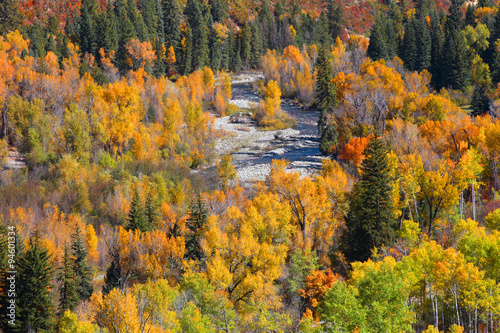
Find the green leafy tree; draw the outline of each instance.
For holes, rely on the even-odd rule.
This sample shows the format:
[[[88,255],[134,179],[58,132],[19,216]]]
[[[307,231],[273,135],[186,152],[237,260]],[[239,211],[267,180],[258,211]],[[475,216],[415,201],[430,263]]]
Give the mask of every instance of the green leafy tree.
[[[180,8],[178,0],[162,0],[161,5],[163,17],[163,26],[166,45],[167,50],[172,46],[174,49],[176,57],[179,57],[182,53],[181,40],[181,32],[180,28],[182,19],[182,12]],[[177,61],[178,64],[185,63],[186,59],[180,59],[178,58]],[[188,70],[190,70],[190,65]],[[185,69],[185,65],[183,68]]]

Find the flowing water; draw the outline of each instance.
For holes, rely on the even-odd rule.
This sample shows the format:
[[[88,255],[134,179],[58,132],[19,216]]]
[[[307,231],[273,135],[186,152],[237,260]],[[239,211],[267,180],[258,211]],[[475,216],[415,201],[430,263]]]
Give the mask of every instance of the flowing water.
[[[284,100],[281,105],[282,109],[294,118],[297,122],[293,129],[293,134],[281,135],[279,131],[273,131],[274,135],[267,136],[264,140],[268,140],[264,148],[261,146],[252,146],[244,147],[238,151],[232,154],[235,167],[239,174],[252,169],[260,169],[267,173],[272,160],[278,160],[285,159],[290,162],[288,169],[299,171],[301,174],[308,175],[320,168],[322,158],[319,149],[319,139],[317,131],[317,124],[319,116],[319,111],[313,110],[305,110],[299,105],[289,100]],[[259,98],[252,89],[252,83],[233,83],[232,88],[232,98],[236,100],[243,100],[255,103],[259,103]],[[262,175],[258,175],[257,179],[262,179]]]

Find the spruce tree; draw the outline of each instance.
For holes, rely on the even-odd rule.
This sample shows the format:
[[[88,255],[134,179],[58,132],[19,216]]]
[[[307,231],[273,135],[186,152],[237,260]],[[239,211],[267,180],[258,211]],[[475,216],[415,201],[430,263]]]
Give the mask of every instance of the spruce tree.
[[[10,31],[19,30],[22,26],[22,16],[21,16],[19,0],[4,0],[0,2],[0,35],[4,35]]]
[[[152,193],[149,193],[149,194],[146,200],[145,209],[145,215],[149,225],[151,226],[152,230],[156,224],[160,219],[159,209],[157,200],[156,199]]]
[[[328,0],[327,5],[327,15],[329,23],[329,29],[330,35],[333,41],[340,35],[342,27],[344,23],[344,11],[343,6],[341,0]]]
[[[331,112],[334,106],[336,106],[337,101],[336,98],[336,89],[335,85],[332,81],[334,77],[333,76],[333,69],[331,65],[332,60],[330,52],[325,48],[321,48],[318,57],[316,67],[317,72],[316,87],[316,94],[315,99],[316,103],[320,109],[326,111]]]
[[[134,193],[131,204],[127,219],[128,223],[127,228],[129,230],[134,230],[138,229],[142,232],[151,231],[151,226],[146,216],[143,204],[142,204],[137,188],[135,188]]]
[[[220,0],[209,0],[210,10],[212,17],[215,22],[223,22],[227,17],[228,16],[225,2]]]
[[[182,63],[181,74],[186,75],[187,75],[192,72],[193,47],[193,36],[192,31],[188,23],[186,30],[185,43],[185,47],[183,48],[182,57]]]
[[[63,265],[62,269],[57,278],[57,279],[60,284],[59,295],[59,315],[63,315],[66,310],[73,310],[79,301],[79,297],[76,282],[77,277],[76,276],[74,268],[74,262],[71,256],[69,248],[65,245],[64,252],[63,261]]]
[[[125,273],[122,268],[121,263],[119,251],[115,248],[111,248],[109,254],[112,259],[112,261],[106,272],[105,279],[104,277],[105,284],[102,290],[103,294],[109,294],[110,291],[116,288],[122,290],[123,290],[127,284],[129,276],[129,273]]]
[[[387,47],[387,38],[385,29],[386,25],[384,20],[380,14],[374,23],[370,32],[370,39],[367,51],[367,55],[373,60],[386,59],[388,58]]]
[[[490,100],[487,94],[486,88],[480,85],[478,85],[474,87],[471,103],[471,107],[473,111],[471,114],[475,116],[484,114],[489,112],[490,108]]]
[[[372,137],[369,142],[364,152],[365,157],[361,166],[361,177],[351,194],[349,212],[346,221],[348,230],[343,240],[343,251],[348,261],[364,261],[368,259],[373,248],[383,245],[391,246],[395,238],[398,225],[393,216],[391,196],[391,179],[386,146],[380,138]]]
[[[402,59],[406,68],[412,71],[417,70],[418,58],[418,53],[417,36],[416,19],[413,18],[408,21],[406,25],[405,30],[402,46]]]
[[[185,258],[187,259],[198,260],[202,259],[203,255],[200,244],[200,240],[202,236],[205,229],[208,214],[205,205],[202,200],[200,195],[197,195],[195,200],[190,204],[189,213],[189,217],[186,222],[186,225],[189,230],[185,237],[186,241],[185,245],[186,251]]]
[[[262,37],[259,26],[258,22],[254,21],[251,25],[251,43],[250,41],[251,50],[250,65],[252,68],[256,68],[260,65],[260,61],[264,51],[262,43]]]
[[[315,44],[324,46],[325,48],[333,43],[332,37],[330,33],[330,23],[327,15],[325,11],[322,11],[316,25],[315,32]]]
[[[208,42],[207,23],[197,0],[188,0],[184,13],[187,17],[189,25],[192,31],[192,44],[193,48],[192,57],[192,70],[198,70],[209,64],[209,60],[208,55],[209,51],[208,46]]]
[[[444,32],[441,24],[440,23],[440,17],[435,6],[431,10],[430,14],[431,22],[431,26],[430,30],[431,36],[431,56],[430,73],[432,74],[431,78],[431,82],[434,88],[438,90],[443,86],[442,80],[443,74],[443,70],[441,62],[442,60],[442,52],[444,41]]]
[[[96,4],[95,0],[83,0],[81,4],[80,29],[80,48],[83,54],[88,53],[92,54],[96,54],[96,45],[97,47],[96,38],[96,21],[95,23],[96,15]]]
[[[250,24],[246,21],[242,28],[239,38],[240,52],[241,61],[244,68],[249,68],[251,63],[251,38],[252,34]]]
[[[177,64],[183,64],[182,69],[183,71],[185,69],[186,59],[180,59],[180,55],[182,54],[181,41],[181,30],[180,30],[182,18],[182,12],[180,8],[179,4],[177,0],[161,0],[161,5],[163,17],[163,26],[166,45],[167,50],[172,46],[174,49],[177,59]],[[182,70],[179,67],[178,70]],[[190,64],[189,69],[190,71]]]
[[[108,2],[107,10],[102,12],[98,14],[97,19],[97,46],[99,49],[102,48],[107,52],[115,51],[116,52],[118,48],[118,35],[116,18],[112,3]]]
[[[16,282],[17,293],[16,303],[17,307],[16,316],[20,332],[37,332],[41,330],[52,330],[54,325],[53,314],[54,316],[54,306],[51,299],[50,292],[53,287],[51,283],[53,276],[53,272],[50,254],[40,243],[38,232],[30,238],[28,249],[19,257],[18,268],[18,278]]]
[[[71,235],[71,254],[73,257],[73,263],[74,271],[76,278],[75,280],[77,292],[80,300],[85,300],[89,299],[93,292],[92,277],[92,272],[91,268],[88,263],[87,256],[87,250],[86,250],[82,240],[79,227],[77,226],[75,233]]]
[[[152,42],[156,35],[157,37],[159,19],[158,16],[157,8],[156,4],[156,0],[140,0],[139,5],[140,13],[145,24],[147,31],[148,40]]]
[[[453,31],[448,34],[443,50],[441,64],[443,67],[443,73],[442,82],[445,87],[450,87],[454,89],[464,90],[468,86],[469,78],[470,60],[465,37],[461,31]]]
[[[417,28],[416,26],[417,34],[417,41],[418,45],[419,55],[417,63],[417,70],[420,71],[424,69],[429,70],[431,66],[432,52],[432,42],[430,33],[427,24],[426,17],[421,17],[417,22]]]

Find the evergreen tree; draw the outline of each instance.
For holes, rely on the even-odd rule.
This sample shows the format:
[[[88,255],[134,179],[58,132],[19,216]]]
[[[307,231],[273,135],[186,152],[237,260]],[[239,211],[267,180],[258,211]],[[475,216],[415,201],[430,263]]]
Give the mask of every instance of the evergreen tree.
[[[186,220],[186,225],[189,230],[185,237],[186,241],[186,251],[185,258],[195,260],[201,260],[203,256],[203,253],[200,246],[200,240],[204,232],[207,220],[208,213],[204,203],[203,202],[200,195],[197,195],[195,200],[190,204],[189,213],[189,217],[187,221]]]
[[[118,45],[117,58],[116,60],[118,67],[122,72],[126,71],[128,67],[127,62],[128,52],[125,46],[130,39],[137,38],[136,30],[133,25],[128,15],[127,8],[127,3],[123,0],[117,0],[115,3],[115,8],[118,36]]]
[[[210,10],[211,15],[214,21],[217,22],[223,22],[227,17],[228,16],[225,2],[224,2],[220,0],[209,0]]]
[[[250,25],[251,33],[251,37],[250,46],[251,48],[250,65],[252,68],[256,68],[260,65],[260,61],[263,53],[262,37],[259,26],[257,21],[255,21]]]
[[[473,27],[476,25],[475,20],[475,6],[472,4],[468,5],[467,6],[465,18],[465,23],[464,21],[465,26],[469,25]]]
[[[370,32],[370,39],[367,51],[367,55],[373,60],[386,59],[388,58],[387,47],[387,38],[385,30],[385,22],[381,15],[379,15],[374,23]]]
[[[50,255],[46,249],[40,244],[39,236],[37,232],[30,238],[28,250],[20,255],[18,265],[17,295],[16,302],[17,307],[16,316],[16,320],[18,323],[20,332],[37,332],[40,330],[49,330],[53,329],[54,323],[53,319],[54,307],[50,295],[52,287],[51,283],[53,276],[52,264]]]
[[[416,19],[413,18],[408,21],[406,25],[405,30],[402,46],[402,59],[406,68],[412,71],[417,70],[418,58],[417,32],[416,25]]]
[[[134,230],[138,229],[142,232],[151,231],[151,226],[146,216],[143,205],[140,201],[139,193],[136,187],[134,193],[131,204],[127,219],[128,221],[127,230]]]
[[[447,33],[452,35],[459,31],[463,29],[464,26],[463,13],[461,8],[465,0],[452,0],[448,12],[448,17],[446,21],[446,27]]]
[[[314,43],[318,45],[322,45],[324,47],[331,45],[333,42],[332,37],[330,33],[330,24],[328,18],[328,17],[325,11],[322,11],[322,12],[317,22],[317,24],[315,30],[315,34]]]
[[[335,85],[332,81],[334,77],[333,76],[333,69],[331,63],[332,61],[330,52],[325,48],[321,48],[318,57],[316,67],[317,72],[316,87],[316,95],[315,97],[316,103],[320,109],[325,111],[332,112],[333,108],[337,105],[336,94],[336,89]]]
[[[419,53],[419,57],[418,55],[416,70],[420,71],[424,69],[429,70],[431,66],[432,52],[432,42],[430,33],[427,24],[426,18],[421,16],[417,23],[416,29],[417,33],[417,42]]]
[[[482,57],[486,63],[488,63],[491,69],[492,79],[494,85],[500,81],[500,57],[499,53],[495,49],[495,44],[498,39],[500,39],[500,11],[498,11],[495,16],[494,24],[490,30],[489,46],[483,53]]]
[[[107,52],[114,51],[116,52],[118,49],[118,35],[116,18],[112,3],[108,2],[107,10],[102,12],[98,14],[97,19],[97,45],[99,49],[102,48]]]
[[[440,22],[440,17],[435,6],[431,10],[430,16],[431,20],[431,56],[430,73],[432,74],[431,78],[431,82],[435,89],[439,90],[443,86],[442,79],[443,76],[442,73],[443,68],[441,63],[442,59],[442,51],[444,43],[444,32],[442,26]]]
[[[490,108],[490,101],[486,91],[486,88],[480,85],[476,85],[474,89],[471,102],[471,107],[473,111],[471,114],[475,116],[484,114],[489,112]]]
[[[208,53],[209,55],[208,42],[207,23],[200,7],[200,4],[195,0],[188,0],[184,13],[187,17],[189,25],[192,31],[192,70],[198,70],[209,64]]]
[[[76,284],[76,289],[80,300],[85,300],[89,299],[93,292],[92,277],[92,272],[91,268],[88,263],[87,256],[87,251],[82,241],[79,227],[77,226],[75,233],[71,235],[71,254],[74,259],[73,263],[74,271],[76,278],[75,280]]]
[[[131,23],[133,28],[135,28],[136,33],[137,37],[140,41],[149,41],[150,37],[148,33],[148,29],[145,23],[142,15],[137,9],[136,0],[128,0],[127,5],[127,15]]]
[[[246,21],[242,28],[239,38],[240,52],[241,61],[244,68],[249,68],[251,63],[251,38],[252,34],[250,24]]]
[[[179,57],[182,53],[181,40],[181,30],[180,30],[182,18],[182,13],[179,4],[177,0],[161,0],[162,7],[163,20],[164,26],[163,26],[166,45],[167,50],[172,46],[174,49],[177,59],[177,64],[183,64],[182,69],[184,72],[186,61],[185,59],[179,59]],[[189,66],[188,72],[190,69],[190,64]],[[179,67],[178,70],[182,70]]]
[[[19,0],[4,0],[0,2],[0,35],[4,35],[9,32],[16,30],[20,30],[22,22],[22,18],[20,10]]]
[[[192,70],[193,47],[193,38],[192,31],[188,25],[186,29],[185,44],[182,55],[182,67],[181,72],[184,76],[185,75],[189,74]]]
[[[157,37],[159,19],[158,18],[157,8],[156,4],[156,0],[140,0],[139,5],[140,13],[145,24],[147,31],[148,40],[152,42],[156,35]]]
[[[327,15],[329,23],[329,29],[330,35],[333,41],[340,35],[342,27],[344,23],[344,11],[343,6],[341,0],[328,0],[327,6],[327,10],[328,14]],[[335,1],[337,3],[335,6]]]
[[[356,184],[350,200],[349,212],[346,221],[348,231],[343,240],[344,254],[349,261],[367,261],[373,247],[378,247],[382,245],[391,246],[396,236],[397,223],[393,216],[390,185],[393,180],[390,176],[387,155],[387,150],[381,138],[372,137],[364,153],[365,157],[361,166],[361,180]]]
[[[62,269],[57,278],[58,282],[61,284],[59,292],[60,295],[59,300],[59,314],[62,315],[67,310],[73,310],[79,301],[79,297],[76,282],[77,276],[76,278],[74,267],[74,262],[71,257],[69,248],[65,245],[64,252],[63,261],[63,265]]]
[[[331,53],[325,48],[321,48],[317,61],[316,68],[317,73],[316,86],[316,93],[315,100],[321,111],[320,117],[318,123],[318,130],[320,137],[320,150],[322,154],[328,154],[332,152],[333,148],[337,145],[338,135],[335,125],[332,121],[332,117],[334,108],[337,104],[336,93],[336,85],[332,82],[333,78],[333,69],[331,65]]]
[[[152,230],[156,224],[160,219],[159,209],[157,199],[156,201],[152,193],[150,193],[147,198],[146,200],[145,209],[145,213],[148,223],[151,227]]]
[[[333,153],[338,143],[338,133],[335,125],[330,119],[326,118],[323,122],[325,124],[321,133],[320,140],[320,144],[319,148],[321,153],[324,155],[328,155]],[[325,115],[322,113],[323,117]]]
[[[117,249],[112,248],[109,253],[112,259],[111,265],[108,268],[104,279],[105,283],[102,290],[103,294],[109,294],[110,291],[116,288],[123,290],[127,284],[130,275],[123,272],[121,264],[120,255]]]
[[[461,31],[451,31],[448,36],[443,49],[441,65],[443,68],[443,73],[442,82],[445,87],[450,87],[461,90],[465,89],[468,84],[469,78],[470,60],[465,37]]]
[[[92,54],[96,54],[96,28],[95,24],[96,12],[96,4],[95,0],[83,0],[81,4],[80,29],[80,48],[83,54],[88,53]]]

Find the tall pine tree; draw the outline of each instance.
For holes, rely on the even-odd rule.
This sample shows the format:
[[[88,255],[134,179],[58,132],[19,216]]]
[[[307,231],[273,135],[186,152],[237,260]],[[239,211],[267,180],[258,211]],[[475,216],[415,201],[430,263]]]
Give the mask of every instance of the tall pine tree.
[[[18,266],[18,280],[16,285],[17,291],[16,306],[17,304],[16,319],[19,325],[19,332],[37,332],[41,330],[51,331],[54,326],[54,306],[50,296],[50,292],[53,287],[51,283],[53,276],[53,272],[50,254],[40,243],[38,232],[30,238],[28,249],[20,256]]]
[[[369,142],[364,152],[365,157],[361,166],[361,179],[356,185],[351,195],[349,212],[346,221],[348,231],[343,240],[344,254],[349,261],[364,261],[368,259],[373,248],[383,245],[390,246],[395,239],[398,225],[393,216],[391,196],[391,179],[386,146],[380,138],[372,137]]]
[[[187,17],[189,25],[192,31],[192,44],[193,48],[192,61],[192,70],[198,70],[209,64],[208,32],[206,18],[204,17],[198,1],[194,0],[188,0],[184,13]]]
[[[71,235],[71,254],[74,259],[73,263],[74,271],[76,278],[75,280],[76,284],[76,289],[80,300],[85,300],[89,299],[93,292],[92,277],[92,272],[91,268],[88,263],[87,256],[88,253],[83,243],[81,236],[79,227],[77,226],[75,233]]]
[[[186,241],[186,251],[185,258],[187,259],[198,260],[202,259],[203,253],[200,244],[200,240],[204,232],[207,220],[208,213],[204,203],[203,202],[200,195],[197,195],[195,200],[190,204],[189,214],[189,218],[186,222],[186,226],[187,226],[190,232],[185,235]]]
[[[79,301],[79,297],[76,282],[76,276],[74,268],[74,262],[71,256],[69,248],[65,245],[64,252],[63,261],[63,265],[62,269],[57,278],[57,279],[60,284],[59,295],[59,315],[63,315],[66,310],[73,310]]]

